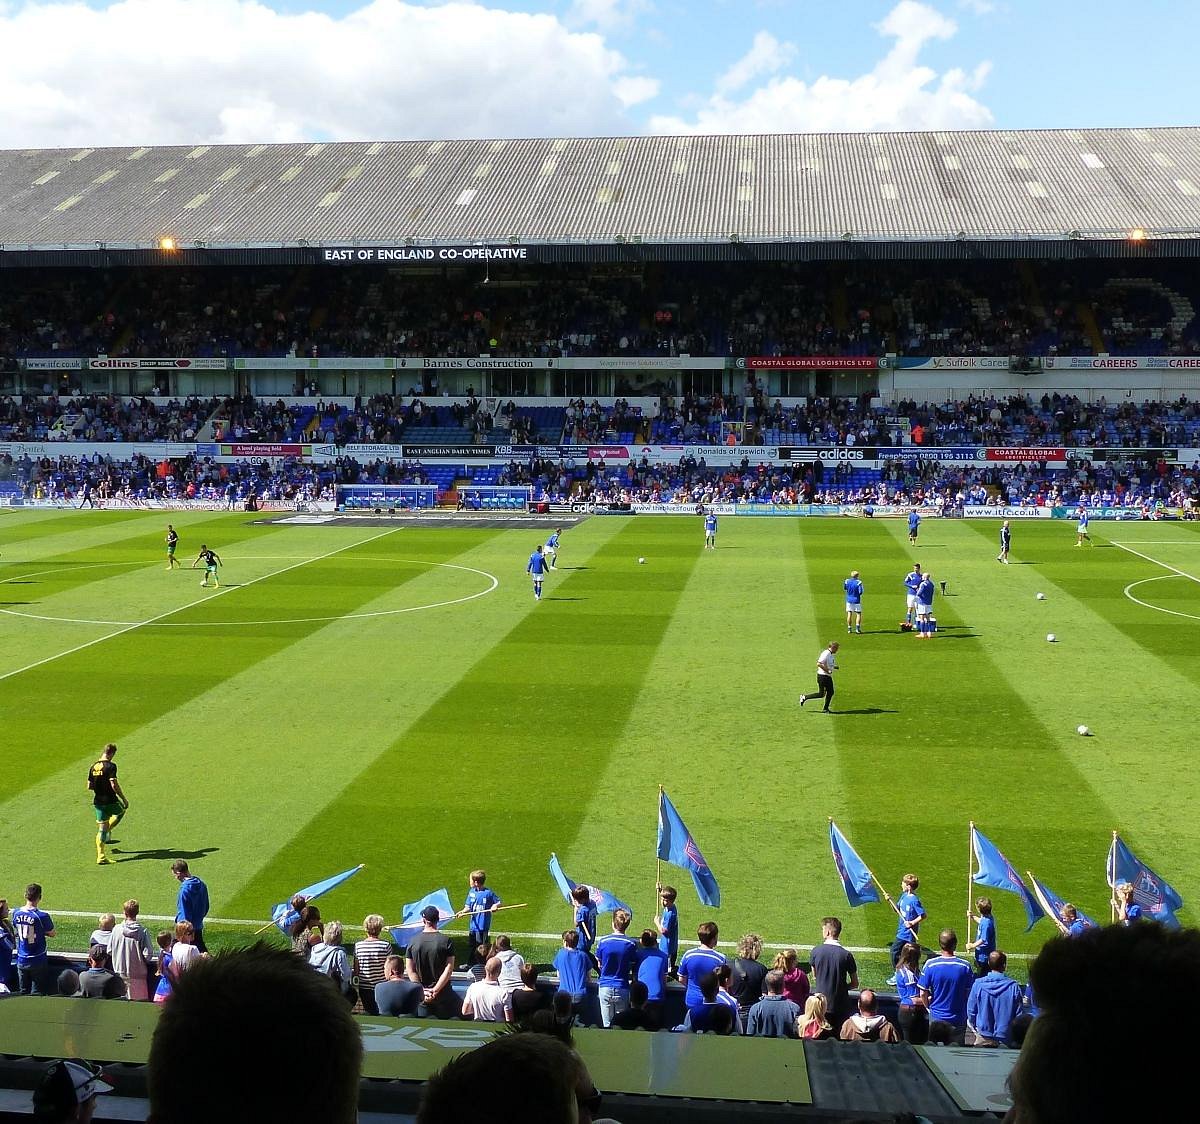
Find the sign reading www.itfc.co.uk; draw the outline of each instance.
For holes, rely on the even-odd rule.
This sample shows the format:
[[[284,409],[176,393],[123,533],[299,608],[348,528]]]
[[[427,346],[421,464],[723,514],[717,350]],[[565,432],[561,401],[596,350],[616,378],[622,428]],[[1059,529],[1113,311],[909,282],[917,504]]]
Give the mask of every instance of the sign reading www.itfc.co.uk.
[[[1029,506],[965,505],[963,509],[964,517],[969,518],[1039,519],[1048,519],[1052,517],[1052,511],[1050,507]]]

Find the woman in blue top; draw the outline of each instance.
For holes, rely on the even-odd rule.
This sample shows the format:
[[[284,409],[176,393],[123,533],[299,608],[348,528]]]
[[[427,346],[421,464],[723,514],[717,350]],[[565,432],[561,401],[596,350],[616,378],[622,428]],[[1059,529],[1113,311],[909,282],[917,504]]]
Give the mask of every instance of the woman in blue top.
[[[898,1020],[904,1041],[917,1045],[924,1044],[928,1038],[928,1015],[918,988],[919,946],[907,942],[902,948],[896,964],[895,979],[899,999]]]

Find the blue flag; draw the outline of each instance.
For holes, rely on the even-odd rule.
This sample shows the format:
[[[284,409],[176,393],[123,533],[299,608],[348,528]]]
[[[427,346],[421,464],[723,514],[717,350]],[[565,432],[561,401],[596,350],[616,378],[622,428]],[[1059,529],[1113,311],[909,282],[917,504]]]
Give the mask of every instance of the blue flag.
[[[880,898],[869,869],[831,819],[829,829],[833,859],[850,905],[853,907],[873,902],[879,902]]]
[[[1036,878],[1032,872],[1026,872],[1035,894],[1046,915],[1052,919],[1062,923],[1062,907],[1066,904],[1065,900],[1056,895],[1050,888]],[[1096,922],[1077,908],[1078,919],[1083,923],[1085,930],[1095,929],[1099,927]]]
[[[596,906],[598,914],[623,909],[633,917],[632,908],[609,892],[591,884],[575,882],[564,873],[556,855],[552,853],[549,864],[549,870],[565,900],[572,903],[571,891],[581,884],[588,889],[591,900]]]
[[[657,848],[658,858],[671,863],[691,873],[697,894],[702,903],[711,907],[719,907],[721,900],[720,889],[716,879],[686,826],[664,790],[660,790]]]
[[[1114,835],[1107,862],[1107,877],[1109,885],[1114,888],[1120,883],[1127,882],[1133,886],[1133,899],[1142,909],[1146,916],[1172,928],[1179,928],[1180,924],[1174,912],[1183,906],[1182,898],[1173,887],[1137,858],[1118,835]]]
[[[321,896],[350,878],[364,867],[360,865],[339,874],[332,876],[296,892],[291,898],[303,897],[308,902]],[[299,913],[290,905],[290,898],[288,902],[275,905],[271,912],[272,920],[284,935],[289,935],[290,927],[299,919]]]
[[[1012,865],[994,844],[971,824],[971,844],[979,870],[972,876],[975,883],[1010,892],[1020,897],[1027,915],[1027,933],[1044,913],[1043,909]]]
[[[456,917],[456,913],[445,887],[430,893],[418,901],[405,904],[402,909],[402,924],[388,929],[398,947],[407,947],[411,940],[423,930],[422,910],[431,905],[436,906],[439,911],[439,920],[436,927],[440,930]]]

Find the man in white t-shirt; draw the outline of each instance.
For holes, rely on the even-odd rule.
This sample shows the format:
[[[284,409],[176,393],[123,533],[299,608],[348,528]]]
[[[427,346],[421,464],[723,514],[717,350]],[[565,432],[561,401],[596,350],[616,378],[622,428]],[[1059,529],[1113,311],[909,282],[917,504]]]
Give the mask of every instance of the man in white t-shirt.
[[[463,1018],[472,1018],[476,1021],[499,1022],[513,1022],[511,994],[500,986],[499,979],[502,963],[498,957],[492,957],[485,964],[485,976],[483,980],[472,983],[468,989],[462,1007]]]

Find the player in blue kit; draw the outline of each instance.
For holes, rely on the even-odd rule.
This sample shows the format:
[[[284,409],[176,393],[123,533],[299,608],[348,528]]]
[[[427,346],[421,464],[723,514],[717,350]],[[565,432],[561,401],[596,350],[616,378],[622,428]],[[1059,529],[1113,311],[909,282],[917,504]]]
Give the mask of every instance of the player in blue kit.
[[[933,604],[935,593],[934,581],[929,573],[925,573],[917,589],[915,610],[917,619],[916,631],[919,638],[932,638],[934,629],[932,617]]]
[[[709,512],[704,517],[705,549],[711,549],[715,550],[715,541],[718,521],[715,514]]]
[[[859,571],[852,570],[849,578],[844,581],[843,585],[845,593],[847,633],[851,633],[852,627],[858,634],[862,634],[862,598],[864,591],[864,586],[859,577]]]
[[[527,571],[532,578],[535,599],[540,601],[542,594],[542,585],[547,569],[547,564],[543,551],[543,547],[540,543],[530,557],[527,567]]]
[[[920,516],[917,511],[913,510],[908,514],[908,536],[910,544],[914,545],[917,543],[919,527],[921,520]]]
[[[556,564],[559,542],[561,534],[561,528],[556,528],[549,537],[544,547],[544,552],[549,564],[550,570],[557,570]]]
[[[904,577],[904,584],[906,591],[906,621],[910,624],[915,623],[917,599],[917,591],[923,579],[923,575],[919,563],[914,563],[913,570]]]
[[[1080,506],[1077,513],[1077,541],[1074,545],[1078,547],[1083,545],[1085,541],[1090,545],[1094,545],[1089,534],[1089,512],[1085,507]]]

